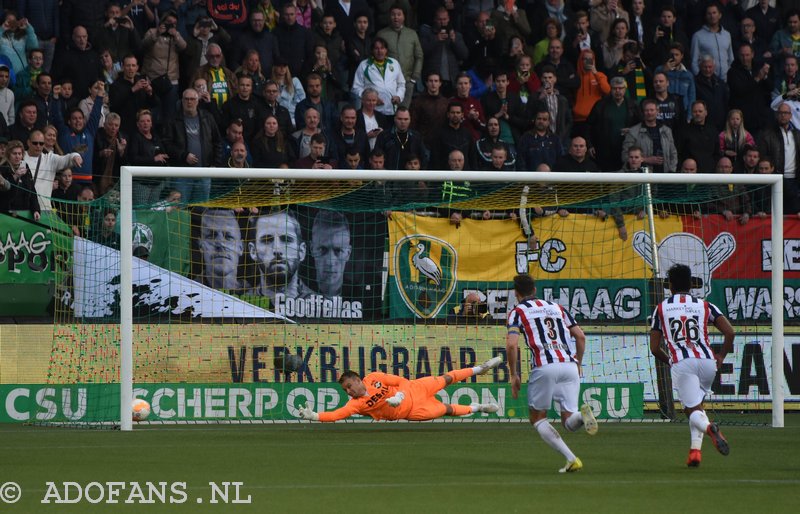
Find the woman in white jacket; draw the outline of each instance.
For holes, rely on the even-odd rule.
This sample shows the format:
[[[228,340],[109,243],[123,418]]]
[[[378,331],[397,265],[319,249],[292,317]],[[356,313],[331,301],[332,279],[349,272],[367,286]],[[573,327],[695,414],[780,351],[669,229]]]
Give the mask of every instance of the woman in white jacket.
[[[356,97],[360,97],[365,88],[373,88],[378,92],[379,98],[376,111],[389,116],[393,116],[396,108],[404,98],[406,85],[402,69],[398,61],[388,57],[388,44],[383,38],[377,37],[372,42],[372,57],[366,59],[361,62],[354,73],[352,92]]]

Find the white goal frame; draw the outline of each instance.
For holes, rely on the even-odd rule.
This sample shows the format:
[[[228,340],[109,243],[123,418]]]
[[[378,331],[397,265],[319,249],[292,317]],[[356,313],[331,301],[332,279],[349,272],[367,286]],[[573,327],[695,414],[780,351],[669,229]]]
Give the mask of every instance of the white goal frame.
[[[122,166],[120,173],[120,295],[121,299],[120,352],[120,428],[124,431],[132,430],[131,408],[133,399],[133,321],[132,282],[133,250],[132,233],[133,215],[132,186],[134,178],[150,178],[273,179],[315,180],[410,181],[528,182],[533,183],[605,183],[628,184],[718,184],[723,181],[718,173],[685,174],[681,173],[662,174],[553,172],[487,172],[465,171],[460,172],[396,170],[259,169],[249,168],[242,170],[228,168],[150,167]],[[773,310],[771,329],[772,335],[771,361],[772,369],[771,395],[772,399],[772,427],[784,427],[783,359],[784,353],[783,286],[784,247],[783,240],[783,175],[753,175],[731,174],[725,176],[724,183],[748,185],[771,185],[772,233],[771,243],[772,259],[771,293]]]

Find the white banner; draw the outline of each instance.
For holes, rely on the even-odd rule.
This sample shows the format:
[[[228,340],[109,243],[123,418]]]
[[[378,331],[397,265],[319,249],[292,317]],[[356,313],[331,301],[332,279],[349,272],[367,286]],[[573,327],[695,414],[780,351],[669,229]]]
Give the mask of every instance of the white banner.
[[[285,317],[258,307],[152,264],[145,260],[133,256],[132,282],[133,282],[134,316],[164,314],[205,318],[274,318],[288,321]],[[75,236],[73,246],[73,277],[74,315],[79,318],[96,318],[116,315],[119,309],[120,251]]]

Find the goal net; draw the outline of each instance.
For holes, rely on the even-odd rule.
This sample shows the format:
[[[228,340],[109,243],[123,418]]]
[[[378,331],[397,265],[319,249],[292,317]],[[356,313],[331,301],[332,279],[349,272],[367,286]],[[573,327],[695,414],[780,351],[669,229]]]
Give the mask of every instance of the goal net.
[[[145,398],[153,408],[147,423],[288,422],[298,419],[297,407],[307,403],[319,412],[336,408],[348,400],[335,381],[348,368],[362,374],[377,370],[414,379],[480,363],[496,355],[505,356],[505,319],[515,302],[512,281],[517,273],[529,273],[537,280],[538,297],[562,304],[587,332],[580,402],[590,404],[600,420],[682,419],[667,368],[657,367],[649,351],[649,316],[665,292],[664,273],[675,262],[691,266],[696,294],[710,299],[730,319],[737,332],[734,352],[728,356],[706,401],[718,422],[783,423],[783,320],[783,243],[772,244],[771,233],[783,233],[782,216],[771,217],[771,177],[695,175],[532,173],[419,172],[284,170],[125,169],[119,191],[89,203],[63,204],[70,215],[53,243],[58,264],[54,334],[42,387],[30,399],[31,421],[130,427],[130,399]],[[526,421],[525,389],[513,400],[506,363],[493,372],[444,389],[439,397],[449,403],[496,401],[502,406],[498,414],[476,414],[457,421]],[[180,198],[169,177],[189,177],[208,198]],[[746,202],[754,212],[746,224],[738,214]],[[526,349],[521,360],[524,384],[530,367]],[[713,330],[712,343],[720,346],[723,339]],[[142,202],[156,188],[156,202]]]

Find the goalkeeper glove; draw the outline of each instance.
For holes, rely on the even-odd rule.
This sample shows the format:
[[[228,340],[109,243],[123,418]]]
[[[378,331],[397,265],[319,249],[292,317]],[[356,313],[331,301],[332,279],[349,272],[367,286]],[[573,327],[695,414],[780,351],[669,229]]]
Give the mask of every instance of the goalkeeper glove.
[[[300,418],[311,421],[319,421],[319,414],[315,412],[306,404],[298,409]]]
[[[386,400],[389,405],[393,407],[395,407],[399,406],[404,399],[405,397],[404,393],[400,392],[397,392],[394,396],[389,398]]]

